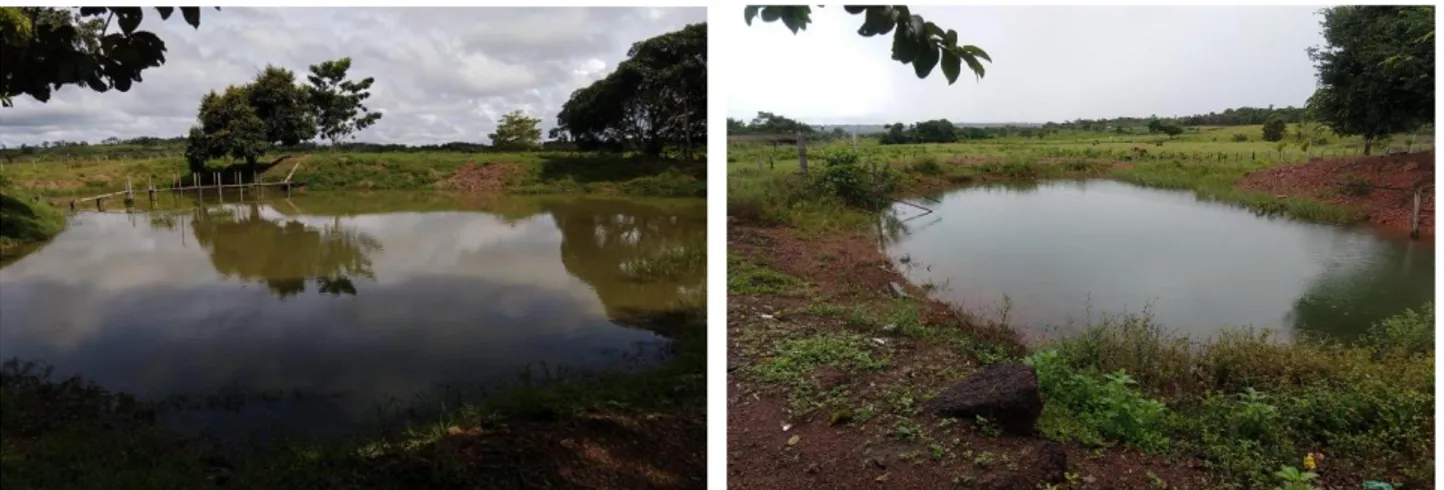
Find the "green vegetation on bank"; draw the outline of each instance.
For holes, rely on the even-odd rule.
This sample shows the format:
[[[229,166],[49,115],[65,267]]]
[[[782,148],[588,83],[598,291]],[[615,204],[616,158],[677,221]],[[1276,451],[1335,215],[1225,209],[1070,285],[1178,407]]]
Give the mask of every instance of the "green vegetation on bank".
[[[1304,457],[1311,453],[1327,454],[1324,471],[1382,479],[1388,476],[1410,488],[1433,478],[1432,437],[1434,397],[1433,306],[1427,304],[1421,312],[1409,310],[1373,326],[1362,341],[1351,345],[1311,338],[1278,343],[1265,331],[1231,330],[1208,342],[1197,342],[1170,334],[1144,316],[1128,316],[1091,326],[1079,335],[1045,347],[1024,359],[1036,369],[1046,404],[1039,428],[1048,437],[1092,446],[1123,444],[1143,451],[1202,459],[1210,470],[1245,488],[1259,488],[1276,482],[1273,473],[1283,466],[1303,467]]]
[[[46,368],[11,360],[0,372],[0,483],[5,488],[85,489],[216,488],[518,488],[566,483],[578,468],[564,468],[560,458],[548,457],[561,437],[578,437],[573,433],[553,433],[553,428],[586,426],[593,421],[664,432],[683,447],[699,447],[705,442],[705,348],[704,314],[699,307],[635,320],[683,325],[666,329],[683,333],[673,339],[671,358],[657,369],[550,380],[524,377],[520,384],[473,404],[448,408],[404,429],[380,436],[333,443],[280,442],[270,450],[253,453],[228,453],[205,443],[184,439],[155,425],[156,406],[76,379],[56,380]],[[629,460],[621,450],[631,436],[601,433],[589,440],[616,455],[616,475],[628,475],[652,464],[651,460]]]
[[[46,203],[7,194],[0,187],[0,256],[6,255],[7,251],[12,248],[42,242],[59,233],[65,226],[65,219],[63,213]]]

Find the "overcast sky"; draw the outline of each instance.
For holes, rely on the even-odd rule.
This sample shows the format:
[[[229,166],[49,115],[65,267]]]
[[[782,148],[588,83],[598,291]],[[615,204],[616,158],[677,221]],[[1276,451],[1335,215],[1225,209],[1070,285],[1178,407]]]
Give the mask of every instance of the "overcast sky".
[[[942,27],[958,31],[960,44],[978,45],[993,57],[984,78],[977,82],[966,68],[955,85],[948,87],[938,68],[927,80],[917,80],[912,67],[890,60],[891,36],[864,38],[856,33],[863,19],[835,7],[813,8],[814,25],[794,36],[780,22],[744,24],[741,7],[727,24],[711,26],[731,42],[728,70],[728,117],[750,120],[759,111],[773,112],[814,124],[875,124],[944,118],[957,122],[1040,122],[1124,116],[1187,115],[1241,106],[1301,106],[1315,87],[1314,70],[1305,49],[1323,43],[1318,7],[986,7],[916,6],[911,10]]]
[[[359,133],[356,140],[386,143],[428,144],[455,141],[487,142],[499,116],[518,108],[542,120],[543,133],[555,125],[555,115],[572,92],[611,72],[633,43],[707,19],[705,8],[473,8],[451,9],[306,8],[290,9],[227,7],[219,11],[203,10],[200,29],[193,29],[176,16],[164,22],[149,8],[141,29],[156,32],[167,44],[167,64],[142,72],[144,80],[127,92],[98,93],[77,87],[62,88],[44,105],[24,95],[16,98],[15,107],[0,109],[0,145],[13,146],[59,140],[97,142],[108,137],[182,136],[193,123],[202,94],[249,81],[268,63],[296,71],[301,82],[310,64],[351,56],[351,78],[376,77],[368,106],[385,114],[376,125]]]

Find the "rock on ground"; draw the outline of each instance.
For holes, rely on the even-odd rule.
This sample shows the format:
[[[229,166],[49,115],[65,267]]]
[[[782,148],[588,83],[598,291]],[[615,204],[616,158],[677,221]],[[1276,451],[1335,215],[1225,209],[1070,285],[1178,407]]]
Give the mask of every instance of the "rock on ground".
[[[943,392],[927,402],[928,407],[940,416],[971,419],[982,416],[998,424],[1007,433],[1019,435],[1034,435],[1035,424],[1042,411],[1042,399],[1038,389],[1036,373],[1032,367],[1019,363],[1001,363],[989,366]]]

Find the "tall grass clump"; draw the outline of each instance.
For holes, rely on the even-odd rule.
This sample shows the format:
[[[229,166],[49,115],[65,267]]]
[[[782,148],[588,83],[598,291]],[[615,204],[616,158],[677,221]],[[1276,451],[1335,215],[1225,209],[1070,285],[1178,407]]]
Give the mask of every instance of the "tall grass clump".
[[[1273,474],[1283,466],[1298,465],[1305,453],[1329,452],[1329,472],[1385,480],[1412,481],[1432,476],[1433,406],[1433,305],[1407,311],[1374,324],[1360,340],[1351,344],[1304,337],[1288,343],[1276,340],[1269,331],[1232,330],[1206,341],[1196,341],[1168,332],[1145,315],[1108,319],[1027,358],[1037,371],[1046,406],[1039,426],[1048,437],[1090,444],[1122,443],[1144,450],[1202,459],[1217,474],[1228,475],[1235,487],[1256,488],[1275,482]]]
[[[823,165],[806,176],[789,173],[770,173],[745,169],[732,172],[728,180],[728,215],[746,222],[767,225],[788,225],[808,231],[856,230],[871,223],[870,217],[889,203],[898,183],[899,175],[884,165],[865,166],[857,153],[849,149],[838,149],[820,155]]]

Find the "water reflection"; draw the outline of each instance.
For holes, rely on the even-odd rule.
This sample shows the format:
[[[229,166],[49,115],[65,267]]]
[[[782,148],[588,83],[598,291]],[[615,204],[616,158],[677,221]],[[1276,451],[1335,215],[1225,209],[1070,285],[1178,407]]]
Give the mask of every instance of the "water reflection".
[[[357,289],[351,278],[375,279],[369,255],[381,250],[381,244],[374,238],[360,231],[341,226],[341,217],[335,217],[330,225],[308,226],[294,219],[268,219],[262,215],[260,204],[254,203],[217,212],[200,209],[193,210],[191,230],[198,244],[208,250],[214,268],[224,276],[261,282],[282,298],[304,292],[308,280],[314,281],[319,293],[356,295]]]
[[[676,326],[670,323],[636,321],[648,313],[676,309],[705,284],[702,260],[661,260],[678,249],[701,252],[705,209],[702,202],[659,205],[621,200],[552,200],[509,204],[505,215],[463,205],[443,210],[380,212],[374,209],[348,216],[298,213],[287,204],[255,203],[146,215],[82,213],[50,244],[0,270],[0,356],[47,361],[61,374],[81,374],[107,387],[153,398],[176,394],[261,393],[286,395],[269,403],[249,405],[238,414],[190,413],[181,423],[206,429],[244,432],[258,425],[308,433],[340,433],[372,415],[376,403],[450,396],[481,383],[513,380],[523,367],[586,370],[641,366],[655,361]],[[636,262],[670,263],[668,273],[633,275]],[[326,197],[293,199],[297,209],[327,211]]]

